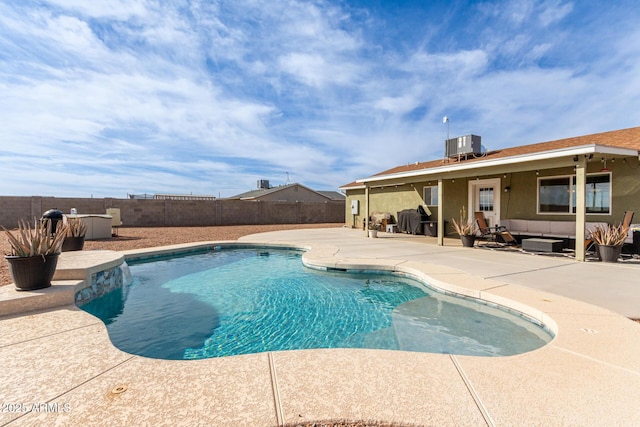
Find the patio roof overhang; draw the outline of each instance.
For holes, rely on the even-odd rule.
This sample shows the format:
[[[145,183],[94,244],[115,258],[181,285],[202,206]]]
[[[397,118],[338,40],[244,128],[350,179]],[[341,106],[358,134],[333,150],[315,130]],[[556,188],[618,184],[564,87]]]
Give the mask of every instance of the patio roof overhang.
[[[615,157],[634,157],[639,155],[638,150],[595,144],[584,145],[540,152],[492,159],[490,158],[464,162],[449,163],[444,159],[442,166],[433,167],[392,174],[378,175],[356,180],[363,185],[349,189],[362,188],[373,182],[377,185],[400,185],[400,181],[414,180],[418,178],[430,179],[445,178],[460,178],[496,174],[500,174],[572,166],[576,163],[575,156],[592,156],[591,161],[599,161],[603,158],[608,159]]]

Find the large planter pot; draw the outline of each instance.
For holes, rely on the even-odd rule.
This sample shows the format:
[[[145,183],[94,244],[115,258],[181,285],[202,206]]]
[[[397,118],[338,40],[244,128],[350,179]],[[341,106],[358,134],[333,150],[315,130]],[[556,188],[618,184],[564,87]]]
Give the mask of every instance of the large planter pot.
[[[80,237],[65,237],[62,247],[62,252],[71,251],[78,251],[83,249],[85,239],[85,235]]]
[[[10,256],[4,256],[9,265],[9,271],[17,290],[35,290],[45,288],[51,286],[51,282],[56,268],[59,254],[52,254],[45,256],[22,257]]]
[[[597,245],[597,251],[599,259],[603,262],[613,262],[613,263],[617,262],[621,254],[622,249],[622,245]]]
[[[462,243],[463,247],[473,247],[475,242],[476,236],[474,235],[462,235],[460,236]]]
[[[368,230],[368,234],[370,238],[377,238],[377,230]]]

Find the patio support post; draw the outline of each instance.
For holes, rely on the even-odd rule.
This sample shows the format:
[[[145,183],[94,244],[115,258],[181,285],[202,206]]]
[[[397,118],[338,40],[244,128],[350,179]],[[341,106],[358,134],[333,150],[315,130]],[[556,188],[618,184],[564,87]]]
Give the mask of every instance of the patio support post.
[[[438,246],[444,246],[444,234],[445,230],[444,223],[443,200],[443,179],[439,177],[438,182],[437,199],[438,207],[438,213],[437,236],[437,242]]]
[[[369,186],[366,185],[366,182],[365,184],[365,231],[365,235],[369,234],[368,233],[369,223],[369,216],[370,218],[369,209]]]
[[[586,169],[587,161],[584,156],[581,156],[576,166],[576,209],[575,258],[578,261],[585,261],[585,245],[586,235],[585,230],[586,220],[585,216],[586,210]]]

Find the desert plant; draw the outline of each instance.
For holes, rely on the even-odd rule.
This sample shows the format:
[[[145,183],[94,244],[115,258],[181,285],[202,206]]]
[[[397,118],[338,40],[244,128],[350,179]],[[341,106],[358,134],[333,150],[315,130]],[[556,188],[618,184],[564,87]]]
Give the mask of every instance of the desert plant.
[[[68,218],[67,222],[68,226],[66,237],[85,237],[87,230],[87,226],[81,219],[77,218]]]
[[[459,221],[452,217],[452,223],[455,230],[458,235],[462,236],[468,236],[475,235],[477,230],[475,223],[469,220],[466,213],[466,208],[463,206],[460,210]]]
[[[60,253],[62,244],[68,231],[68,225],[59,224],[55,234],[51,234],[52,221],[46,221],[40,222],[34,218],[33,228],[30,223],[24,220],[19,221],[18,228],[15,235],[3,226],[2,227],[7,236],[11,249],[7,256],[24,257],[42,256]]]
[[[610,225],[604,226],[596,225],[590,234],[591,239],[598,245],[603,245],[618,246],[623,245],[627,237],[627,231],[621,223],[617,225]]]

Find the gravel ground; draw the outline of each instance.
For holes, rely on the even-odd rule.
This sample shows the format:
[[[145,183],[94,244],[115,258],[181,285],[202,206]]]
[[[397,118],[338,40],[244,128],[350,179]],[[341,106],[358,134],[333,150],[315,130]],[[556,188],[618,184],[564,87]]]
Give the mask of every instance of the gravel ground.
[[[342,223],[323,224],[297,224],[263,225],[221,226],[201,227],[162,227],[120,228],[118,236],[108,240],[86,241],[84,246],[85,250],[105,249],[118,251],[201,241],[234,240],[246,235],[264,232],[280,230],[314,228],[343,227]],[[8,263],[4,259],[0,265],[0,286],[7,285],[12,283],[8,270]],[[9,253],[10,247],[4,232],[0,238],[0,251],[4,254]]]

